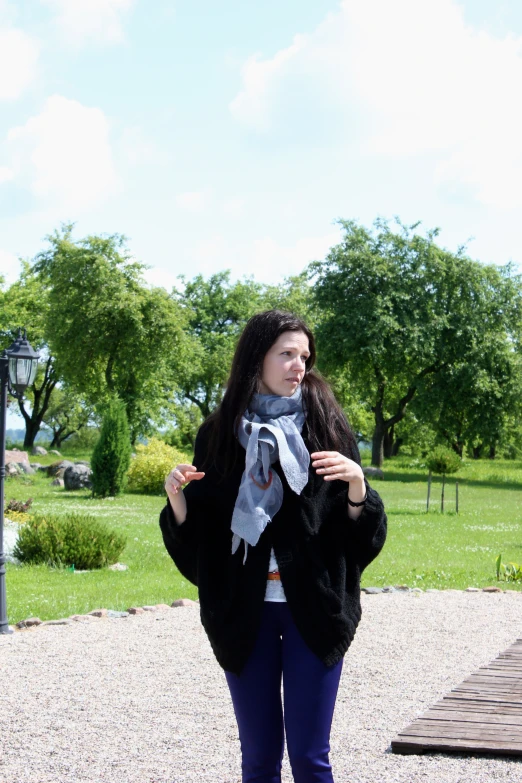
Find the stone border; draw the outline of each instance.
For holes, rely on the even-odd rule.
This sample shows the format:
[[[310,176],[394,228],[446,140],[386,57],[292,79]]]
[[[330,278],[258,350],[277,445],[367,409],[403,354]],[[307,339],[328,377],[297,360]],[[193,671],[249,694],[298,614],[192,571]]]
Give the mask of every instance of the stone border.
[[[189,606],[199,606],[199,601],[194,601],[187,598],[176,599],[171,605],[166,604],[148,605],[141,607],[131,607],[124,611],[113,610],[104,608],[94,610],[86,614],[75,614],[68,617],[53,620],[43,621],[36,617],[28,618],[19,622],[14,626],[8,626],[11,631],[17,631],[46,626],[67,625],[71,625],[75,622],[93,622],[101,618],[112,619],[118,619],[127,617],[133,615],[141,615],[147,612],[164,611],[174,608]]]
[[[174,608],[190,606],[199,606],[199,601],[186,598],[176,599],[171,605],[163,604],[147,605],[140,607],[131,607],[124,611],[113,610],[104,608],[94,610],[86,614],[75,614],[65,618],[43,621],[36,617],[28,618],[19,622],[14,626],[8,626],[11,631],[27,630],[41,626],[71,625],[75,622],[91,622],[101,618],[112,619],[119,619],[134,615],[142,615],[147,612],[164,611]],[[405,585],[377,587],[361,587],[361,592],[367,594],[412,593],[418,594],[427,593],[441,593],[445,592],[460,593],[506,593],[522,595],[522,591],[508,588],[504,589],[497,586],[490,586],[482,588],[471,587],[461,590],[450,588],[444,589],[430,588],[424,589],[417,587],[411,588]]]
[[[520,593],[522,596],[522,591],[517,590],[510,588],[503,589],[498,586],[488,586],[483,588],[471,587],[461,590],[454,588],[446,588],[442,589],[432,588],[423,589],[418,587],[411,588],[405,585],[395,585],[397,586],[374,587],[362,587],[360,591],[369,594],[375,594],[401,592],[428,593],[449,592],[461,592],[476,593],[480,592],[491,593]]]

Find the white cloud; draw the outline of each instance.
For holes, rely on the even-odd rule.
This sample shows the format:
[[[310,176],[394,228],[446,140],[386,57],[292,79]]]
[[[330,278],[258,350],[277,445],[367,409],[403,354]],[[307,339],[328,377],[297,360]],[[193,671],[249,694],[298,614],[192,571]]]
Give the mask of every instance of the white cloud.
[[[238,218],[243,216],[244,214],[245,203],[244,199],[238,198],[230,199],[224,202],[221,208],[223,213],[226,217],[233,218]]]
[[[292,44],[264,61],[258,56],[248,59],[242,70],[242,89],[229,106],[234,117],[245,126],[261,131],[279,130],[288,117],[282,95],[292,102],[294,116],[300,111],[313,123],[320,117],[334,129],[342,124],[345,142],[356,142],[362,155],[401,160],[423,155],[433,156],[433,184],[460,184],[471,188],[476,199],[485,205],[503,208],[522,207],[522,144],[522,105],[518,99],[522,89],[522,38],[499,37],[466,24],[461,7],[453,0],[364,0],[343,0],[336,13],[329,14],[310,36],[297,36]],[[306,131],[305,123],[294,132]]]
[[[123,18],[133,5],[135,0],[41,0],[56,13],[55,22],[64,41],[72,47],[88,43],[103,44],[118,44],[124,40]]]
[[[14,177],[14,171],[6,166],[0,166],[0,183],[12,180]]]
[[[166,158],[162,155],[155,143],[146,137],[142,128],[138,126],[132,126],[124,129],[118,145],[119,151],[126,162],[131,165],[151,164],[160,162]]]
[[[237,279],[246,276],[253,276],[258,281],[271,284],[281,283],[284,278],[298,274],[313,260],[323,259],[330,248],[339,242],[341,237],[340,229],[338,229],[327,234],[316,237],[304,237],[289,245],[284,245],[267,236],[242,244],[231,244],[221,235],[216,235],[199,243],[187,254],[193,273],[208,276],[224,269],[229,269],[233,278]]]
[[[6,284],[12,284],[18,277],[20,269],[20,263],[18,258],[10,252],[0,249],[0,277],[4,279]]]
[[[35,78],[36,74],[36,68],[39,55],[39,47],[37,42],[23,31],[12,27],[2,26],[0,28],[0,99],[9,100],[18,98]]]
[[[206,209],[210,195],[208,189],[201,191],[197,191],[185,192],[177,195],[176,199],[176,203],[178,207],[189,212],[198,213],[202,212]]]
[[[6,152],[8,159],[7,168],[18,183],[29,188],[31,192],[48,206],[56,204],[74,211],[88,208],[112,195],[118,188],[118,181],[114,167],[109,139],[109,124],[103,112],[97,108],[89,108],[76,101],[56,95],[47,100],[41,113],[32,117],[22,126],[12,128],[7,135]]]

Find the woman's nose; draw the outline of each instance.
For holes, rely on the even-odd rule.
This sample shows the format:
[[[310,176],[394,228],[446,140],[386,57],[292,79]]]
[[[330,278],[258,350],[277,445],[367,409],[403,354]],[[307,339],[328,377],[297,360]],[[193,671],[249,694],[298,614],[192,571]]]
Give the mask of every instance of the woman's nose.
[[[304,370],[306,365],[305,366],[305,361],[300,357],[296,357],[292,365],[293,369],[300,370]]]

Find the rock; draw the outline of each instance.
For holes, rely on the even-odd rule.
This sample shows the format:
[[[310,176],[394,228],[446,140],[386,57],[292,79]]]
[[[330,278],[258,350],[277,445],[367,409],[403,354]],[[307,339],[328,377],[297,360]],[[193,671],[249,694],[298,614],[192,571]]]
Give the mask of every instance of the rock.
[[[376,587],[369,587],[367,588],[362,588],[362,591],[366,593],[367,594],[379,594],[383,592],[382,588]]]
[[[27,628],[37,626],[42,624],[42,621],[36,617],[31,617],[33,618],[28,618],[17,623],[16,626],[18,628]]]
[[[118,562],[109,566],[108,567],[109,570],[118,571],[124,571],[128,570],[128,566],[124,564]]]
[[[169,610],[171,607],[169,605],[160,603],[161,604],[157,604],[155,608],[158,610],[164,611],[165,610]]]
[[[141,607],[132,607],[127,609],[128,614],[131,615],[135,615],[144,614],[145,610]]]
[[[66,468],[63,477],[66,490],[74,490],[86,488],[92,488],[91,478],[92,472],[86,465],[73,465]]]
[[[78,460],[79,461],[74,461],[74,464],[77,465],[83,465],[89,467],[90,467],[90,462],[86,461]]]
[[[10,461],[6,463],[5,468],[5,473],[6,477],[11,477],[19,475],[23,473],[22,469],[18,463]]]
[[[466,588],[465,592],[480,592],[479,588],[473,587],[470,587]]]
[[[52,449],[48,451],[50,452],[48,453],[53,454],[57,456],[62,456],[61,453],[57,450]]]
[[[69,619],[73,621],[83,622],[84,621],[90,622],[91,621],[95,622],[98,618],[94,616],[91,614],[78,614],[74,615],[72,615]]]
[[[63,478],[66,468],[73,466],[72,462],[68,460],[61,460],[63,461],[56,462],[51,465],[44,468],[46,470],[49,477],[58,477]]]
[[[62,618],[60,619],[45,621],[41,624],[44,626],[51,625],[49,626],[66,625],[72,625],[72,620],[69,618]]]
[[[107,617],[110,618],[115,619],[127,617],[130,616],[128,612],[124,611],[110,610],[111,609],[107,610]]]
[[[22,472],[26,474],[31,475],[35,474],[36,470],[31,467],[29,463],[25,462],[17,462],[18,466],[21,468]]]
[[[4,463],[13,462],[18,463],[21,462],[25,462],[29,465],[29,459],[28,452],[15,449],[10,450],[7,450],[6,449]]]
[[[440,592],[440,590],[436,588],[427,588],[425,592],[427,593],[431,593]]]
[[[364,475],[368,477],[376,478],[380,479],[384,479],[384,473],[381,468],[373,467],[364,467],[363,470]]]
[[[31,451],[32,455],[43,456],[48,454],[46,453],[48,453],[46,449],[40,446],[33,446],[32,450]]]
[[[482,588],[482,592],[493,593],[500,593],[502,592],[502,588],[495,586],[489,586]]]
[[[198,606],[197,602],[194,601],[190,599],[185,598],[181,598],[174,601],[171,605],[172,608],[175,608],[187,606]]]
[[[385,593],[390,593],[398,591],[392,586],[386,586],[382,588],[382,591]]]
[[[145,612],[149,611],[156,611],[156,606],[154,605],[145,605],[142,607]]]
[[[424,592],[421,588],[417,587],[413,587],[415,588],[412,588],[411,592],[419,593],[423,593]]]
[[[51,482],[51,486],[58,486],[63,488],[64,486],[64,480],[63,478],[59,478],[57,477]]]
[[[402,591],[406,592],[410,591],[410,588],[406,585],[396,585],[395,588],[396,591]]]
[[[102,609],[97,609],[90,612],[87,614],[97,617],[107,617],[109,611],[105,608],[100,608]]]
[[[31,462],[30,465],[30,467],[34,469],[35,471],[40,470],[44,467],[41,463],[35,462]]]

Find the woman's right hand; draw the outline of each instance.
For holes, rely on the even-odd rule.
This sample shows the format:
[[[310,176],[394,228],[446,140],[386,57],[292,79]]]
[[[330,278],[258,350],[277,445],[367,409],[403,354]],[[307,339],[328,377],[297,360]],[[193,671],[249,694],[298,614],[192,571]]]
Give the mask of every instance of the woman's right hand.
[[[187,464],[178,464],[167,476],[165,483],[165,489],[168,495],[176,495],[181,487],[185,484],[193,480],[200,480],[205,476],[205,472],[198,472],[195,466]]]

